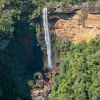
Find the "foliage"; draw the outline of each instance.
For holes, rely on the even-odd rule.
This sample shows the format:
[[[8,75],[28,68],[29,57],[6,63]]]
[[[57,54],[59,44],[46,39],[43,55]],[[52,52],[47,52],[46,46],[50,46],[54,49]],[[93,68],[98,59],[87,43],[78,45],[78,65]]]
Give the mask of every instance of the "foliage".
[[[2,40],[3,40],[9,39],[9,44],[3,49],[0,48],[0,100],[15,100],[19,98],[19,97],[23,100],[24,100],[30,97],[30,92],[29,88],[28,83],[29,80],[33,80],[33,76],[34,72],[41,70],[43,66],[43,55],[40,47],[38,44],[37,37],[36,39],[36,34],[39,33],[41,26],[41,19],[42,8],[46,6],[49,7],[49,8],[58,4],[62,5],[66,3],[73,3],[75,0],[0,0],[0,44]],[[75,47],[75,49],[73,45],[70,49],[69,44],[67,46],[66,43],[61,43],[60,52],[64,52],[69,49],[72,50],[68,53],[73,52],[73,54],[69,55],[71,54],[66,55],[66,56],[64,62],[61,68],[61,74],[57,77],[55,78],[57,82],[53,87],[57,90],[58,92],[54,91],[52,91],[54,96],[59,94],[61,90],[61,98],[65,98],[67,94],[62,94],[66,92],[66,88],[70,89],[71,87],[68,88],[68,84],[67,86],[64,84],[69,81],[65,80],[67,79],[66,75],[70,75],[69,74],[65,74],[68,68],[68,62],[70,65],[72,60],[72,62],[73,63],[74,58],[80,56],[79,54],[75,53],[75,56],[74,52],[78,52],[80,51],[79,48],[85,48],[84,45]],[[96,65],[99,60],[99,52],[100,51],[96,52],[99,48],[97,43],[95,41],[95,45],[97,45],[97,47],[93,47],[94,43],[91,42],[88,46],[90,48],[86,49],[86,52],[84,52],[88,55],[86,59],[89,60],[86,64],[88,64],[91,69],[92,63],[94,67]],[[98,86],[98,81],[96,76],[95,75],[97,71],[96,72],[96,68],[92,76],[92,80],[95,80],[95,84],[94,82],[89,89],[90,93],[89,95],[96,95],[94,96],[90,96],[94,99],[98,97],[96,93],[99,91],[99,88],[94,88]],[[83,55],[82,58],[76,60],[81,60],[82,63],[84,57]],[[72,56],[74,56],[71,61],[67,59],[72,57]],[[76,0],[78,2],[76,3],[83,1],[81,0]],[[59,79],[62,79],[61,85],[60,83]],[[84,89],[84,84],[81,84],[83,87]],[[73,88],[77,87],[78,86],[74,86]],[[90,54],[93,52],[92,56]],[[94,60],[97,56],[98,58]],[[70,66],[72,66],[76,65],[74,64]],[[59,87],[59,91],[58,91],[58,87]],[[95,90],[92,92],[90,91]],[[93,48],[92,50],[90,49]],[[74,69],[69,69],[72,70]],[[70,78],[69,80],[70,83]]]
[[[0,5],[0,37],[3,38],[11,38],[13,36],[14,26],[14,17],[16,18],[19,16],[17,15],[21,13],[20,12],[17,8],[13,8],[9,7],[11,2],[12,1],[8,0],[6,3],[6,0],[1,0],[0,3],[1,7]]]
[[[13,24],[14,26],[13,16],[18,13],[18,11],[13,9],[11,10],[6,10],[2,11],[2,14],[0,16],[0,36],[4,38],[7,37],[12,37],[14,29],[14,28]]]
[[[55,82],[52,88],[52,90],[50,100],[99,100],[100,98],[100,80],[100,41],[99,39],[91,41],[92,42],[86,43],[82,43],[75,45],[71,45],[70,50],[65,56],[61,64],[60,70],[60,74],[54,78]]]
[[[34,20],[34,22],[32,22],[33,20],[30,20],[30,16],[34,13],[36,9],[33,5],[34,5],[31,0],[27,0],[27,2],[20,0],[0,0],[0,4],[3,6],[0,6],[0,36],[1,40],[0,42],[5,39],[9,39],[10,42],[9,43],[6,47],[6,48],[0,49],[0,100],[15,100],[19,98],[19,97],[23,100],[27,99],[28,100],[30,97],[30,92],[28,82],[28,80],[33,80],[33,76],[34,72],[41,70],[42,66],[43,68],[42,57],[42,52],[40,48],[41,47],[37,45],[38,43],[36,37],[37,30],[36,30],[35,17]],[[33,23],[33,26],[30,24]]]

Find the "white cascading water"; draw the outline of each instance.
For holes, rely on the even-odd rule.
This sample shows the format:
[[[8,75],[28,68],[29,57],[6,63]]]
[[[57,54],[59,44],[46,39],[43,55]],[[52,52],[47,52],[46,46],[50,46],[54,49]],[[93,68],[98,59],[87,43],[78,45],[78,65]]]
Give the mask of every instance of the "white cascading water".
[[[43,8],[43,23],[45,35],[45,41],[47,49],[47,53],[48,61],[48,68],[52,69],[52,65],[51,54],[51,44],[50,37],[49,33],[48,24],[47,12],[47,8]]]

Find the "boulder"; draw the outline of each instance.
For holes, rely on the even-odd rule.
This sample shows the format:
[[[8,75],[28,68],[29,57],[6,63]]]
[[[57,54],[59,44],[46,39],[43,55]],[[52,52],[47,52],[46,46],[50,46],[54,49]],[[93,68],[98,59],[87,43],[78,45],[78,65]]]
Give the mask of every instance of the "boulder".
[[[51,71],[47,73],[47,77],[48,79],[52,78],[52,72]]]
[[[44,86],[44,81],[42,80],[36,80],[36,87],[39,88],[43,88]]]
[[[42,73],[38,72],[34,74],[35,79],[38,80],[36,79],[40,80],[44,78],[43,77]]]
[[[52,71],[52,77],[53,77],[59,74],[59,67],[55,67]]]
[[[45,87],[44,85],[43,96],[44,97],[48,97],[49,93],[50,95],[51,90],[49,86],[47,84]]]
[[[42,95],[43,91],[42,89],[35,89],[31,91],[31,96],[33,97],[37,97]]]

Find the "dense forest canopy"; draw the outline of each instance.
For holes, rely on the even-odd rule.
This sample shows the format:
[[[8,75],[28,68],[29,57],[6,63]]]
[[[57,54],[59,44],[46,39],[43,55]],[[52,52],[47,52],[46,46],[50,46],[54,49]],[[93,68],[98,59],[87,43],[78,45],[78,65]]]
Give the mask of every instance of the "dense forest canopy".
[[[64,52],[64,57],[63,55],[62,62],[60,68],[60,74],[54,78],[54,83],[52,89],[50,100],[99,100],[100,98],[100,64],[100,39],[96,39],[98,40],[93,40],[88,43],[85,42],[75,45],[70,44],[72,45],[65,47],[67,46],[63,46],[63,48],[61,48],[62,52]],[[67,49],[65,48],[69,48],[69,50]]]
[[[71,4],[79,4],[85,2],[95,2],[92,0],[0,0],[0,100],[15,100],[19,97],[20,97],[24,100],[28,97],[29,99],[30,97],[30,93],[28,83],[29,80],[33,80],[33,76],[34,72],[39,71],[41,70],[44,65],[43,64],[43,54],[37,40],[36,34],[40,31],[40,22],[42,18],[40,17],[42,16],[41,11],[44,6],[50,7],[56,4],[62,4],[66,3]],[[70,51],[66,54],[64,58],[64,62],[61,65],[61,71],[59,76],[55,77],[55,83],[52,90],[51,96],[51,100],[65,100],[61,98],[66,98],[67,96],[68,100],[99,100],[100,98],[100,87],[99,83],[100,75],[100,60],[100,47],[99,40],[95,40],[97,41],[93,41],[88,44],[84,43],[77,45],[73,45],[70,47]],[[4,47],[2,46],[6,44],[2,41],[8,42],[6,41],[9,41],[7,45]],[[98,1],[100,0],[94,0]],[[68,49],[63,49],[66,50]]]

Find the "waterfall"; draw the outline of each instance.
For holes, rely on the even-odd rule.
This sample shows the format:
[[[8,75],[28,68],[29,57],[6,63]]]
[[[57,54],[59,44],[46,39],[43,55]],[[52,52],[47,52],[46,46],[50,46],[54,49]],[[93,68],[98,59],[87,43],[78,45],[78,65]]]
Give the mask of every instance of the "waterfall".
[[[49,32],[48,27],[48,23],[47,12],[47,8],[43,8],[43,23],[45,35],[45,41],[47,49],[47,53],[48,61],[48,68],[52,69],[52,65],[51,54],[51,44]]]

